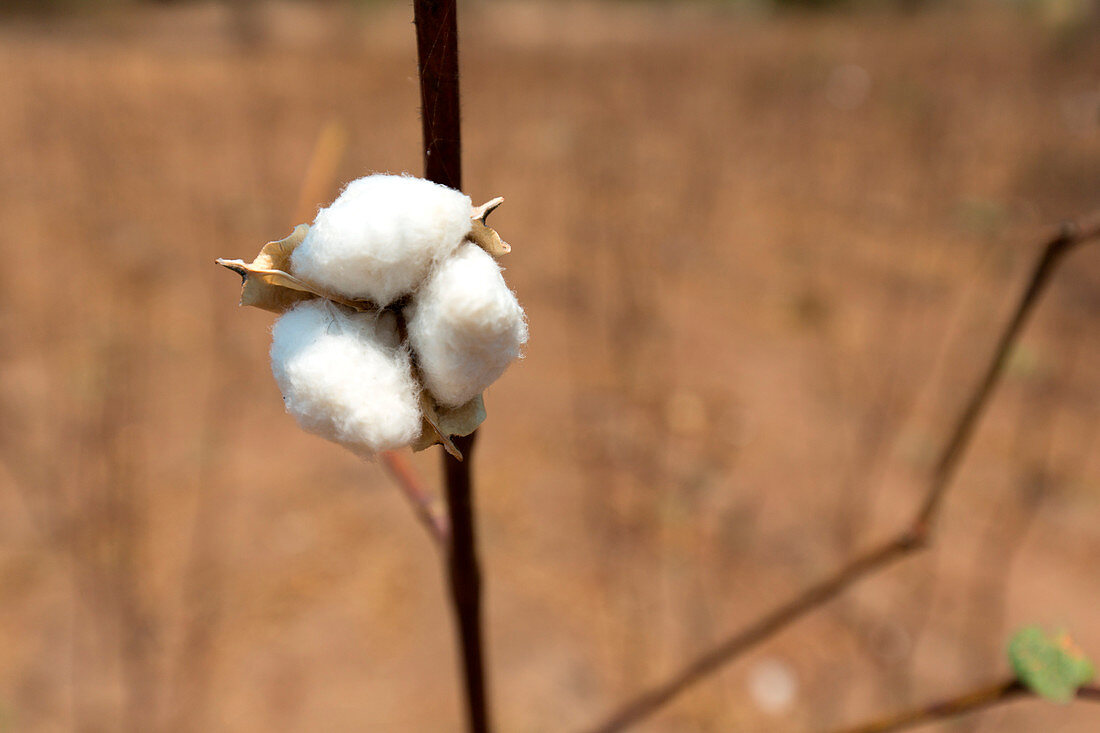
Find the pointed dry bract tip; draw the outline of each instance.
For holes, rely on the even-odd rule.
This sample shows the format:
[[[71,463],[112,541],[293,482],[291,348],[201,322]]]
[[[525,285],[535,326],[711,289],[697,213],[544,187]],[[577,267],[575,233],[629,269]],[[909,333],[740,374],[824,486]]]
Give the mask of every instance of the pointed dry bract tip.
[[[497,197],[475,208],[474,209],[471,218],[480,220],[483,224],[489,215],[504,202],[504,197]]]
[[[242,259],[234,259],[216,258],[215,263],[236,273],[242,277],[242,281],[247,278],[248,274],[247,264]]]
[[[301,223],[288,238],[267,243],[251,264],[239,259],[216,259],[216,263],[239,274],[244,279],[240,304],[256,307],[281,314],[303,300],[321,298],[343,305],[360,312],[374,312],[379,309],[369,301],[350,299],[324,289],[289,273],[292,254],[309,232],[309,226]]]
[[[467,238],[493,256],[499,256],[511,252],[511,247],[501,239],[497,232],[486,224],[487,216],[503,203],[503,197],[497,197],[479,206],[474,208],[471,216],[472,226]]]

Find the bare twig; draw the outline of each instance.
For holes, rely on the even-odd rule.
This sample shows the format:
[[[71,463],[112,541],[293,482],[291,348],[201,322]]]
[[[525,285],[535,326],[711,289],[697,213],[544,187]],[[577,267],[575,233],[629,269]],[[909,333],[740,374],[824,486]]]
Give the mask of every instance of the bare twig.
[[[964,693],[954,697],[886,716],[857,726],[841,729],[836,733],[886,733],[905,729],[973,712],[1031,695],[1031,691],[1014,678]],[[1082,687],[1077,692],[1078,699],[1095,703],[1100,701],[1100,687]]]
[[[487,733],[491,730],[482,637],[480,573],[477,559],[471,463],[475,434],[453,440],[464,461],[443,453],[447,501],[450,519],[451,541],[448,556],[449,579],[464,672],[468,728],[471,733]],[[414,0],[414,15],[416,27],[425,169],[425,178],[460,191],[462,185],[456,0]]]
[[[713,647],[677,671],[667,679],[623,705],[600,724],[590,729],[590,733],[611,733],[624,730],[655,712],[683,691],[832,598],[859,580],[928,545],[934,522],[945,494],[980,418],[1001,376],[1012,347],[1060,261],[1073,247],[1100,236],[1100,211],[1075,222],[1066,222],[1047,240],[1033,269],[1029,282],[1000,338],[985,372],[960,414],[930,477],[926,495],[912,523],[893,539],[861,553],[825,579],[801,591],[793,598]]]
[[[843,590],[869,573],[905,556],[914,548],[917,538],[904,534],[895,539],[865,551],[834,575],[806,589],[796,597],[766,614],[750,625],[709,650],[676,673],[673,677],[631,701],[600,725],[592,729],[592,733],[607,733],[623,730],[655,711],[683,691],[743,652],[772,635],[808,611],[831,599]]]
[[[1055,235],[1048,240],[1038,261],[1034,267],[1029,283],[1021,298],[1011,319],[1003,331],[984,374],[958,418],[954,428],[935,466],[927,494],[916,520],[917,525],[929,525],[934,521],[941,502],[957,466],[969,443],[977,423],[1002,375],[1012,347],[1062,258],[1075,246],[1100,235],[1100,212],[1096,212],[1077,223],[1064,222]]]
[[[417,518],[427,530],[432,540],[438,547],[446,549],[449,541],[449,528],[447,518],[435,511],[433,498],[425,488],[403,454],[393,451],[386,451],[381,454],[381,461],[411,505]]]

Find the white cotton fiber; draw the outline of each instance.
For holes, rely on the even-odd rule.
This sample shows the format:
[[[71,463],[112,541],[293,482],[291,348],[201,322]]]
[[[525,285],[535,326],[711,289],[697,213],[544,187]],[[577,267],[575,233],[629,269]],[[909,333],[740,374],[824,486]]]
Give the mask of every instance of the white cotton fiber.
[[[341,444],[366,458],[381,450],[398,448],[410,444],[420,434],[419,388],[412,376],[408,351],[400,345],[394,316],[390,314],[355,313],[324,300],[303,301],[281,316],[274,325],[271,352],[272,370],[289,412],[304,430]]]
[[[408,334],[426,386],[439,403],[450,406],[458,406],[470,400],[491,385],[520,354],[520,347],[527,342],[528,332],[523,310],[503,279],[500,268],[491,256],[473,243],[465,243],[449,258],[441,262],[415,296],[407,312]]]
[[[354,180],[330,206],[320,211],[304,240],[293,252],[291,266],[294,275],[346,297],[369,300],[380,306],[385,306],[416,289],[435,263],[452,253],[470,230],[472,207],[469,197],[460,192],[423,179],[393,175],[374,175]]]

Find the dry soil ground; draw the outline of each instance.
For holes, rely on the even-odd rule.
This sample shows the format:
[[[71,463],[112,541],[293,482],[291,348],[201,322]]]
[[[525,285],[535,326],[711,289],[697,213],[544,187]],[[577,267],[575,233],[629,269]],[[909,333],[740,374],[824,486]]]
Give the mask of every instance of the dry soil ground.
[[[507,276],[530,313],[529,355],[492,389],[476,462],[488,598],[494,701],[502,731],[572,731],[907,520],[941,439],[1026,276],[1044,225],[1100,206],[1100,33],[1002,8],[784,16],[738,13],[711,6],[481,3],[462,10],[467,189],[476,200],[507,196],[494,224],[513,245]],[[0,712],[9,731],[458,731],[460,704],[438,557],[381,469],[299,431],[284,413],[266,361],[270,314],[237,309],[238,282],[212,259],[249,256],[290,229],[314,143],[327,124],[343,125],[348,141],[333,182],[311,206],[369,170],[420,170],[413,34],[405,4],[351,11],[294,4],[237,16],[218,6],[0,22],[0,555]],[[1100,443],[1100,246],[1070,260],[1035,317],[948,499],[937,545],[803,620],[681,699],[649,724],[653,731],[817,731],[1004,675],[1003,643],[1010,630],[1029,621],[1066,627],[1100,657]],[[1096,731],[1098,708],[1022,702],[965,723],[989,731]],[[438,456],[420,453],[413,462],[434,483]]]

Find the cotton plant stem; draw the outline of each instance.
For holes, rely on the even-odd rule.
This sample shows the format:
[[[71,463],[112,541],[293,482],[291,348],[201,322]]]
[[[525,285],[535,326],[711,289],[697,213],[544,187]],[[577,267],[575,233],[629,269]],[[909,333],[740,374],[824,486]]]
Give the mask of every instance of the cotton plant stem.
[[[476,530],[470,464],[476,433],[453,440],[465,458],[461,462],[443,452],[446,481],[446,495],[450,514],[452,539],[448,561],[451,594],[458,628],[467,699],[468,727],[471,733],[486,733],[491,730],[485,678],[484,649],[481,614],[481,582],[479,566],[476,555]]]
[[[1065,223],[1046,242],[1034,267],[1028,284],[1001,335],[983,377],[966,403],[935,465],[922,503],[912,523],[893,539],[862,552],[826,578],[799,592],[796,596],[711,648],[678,670],[668,678],[624,704],[597,726],[588,729],[589,733],[613,733],[624,730],[650,716],[688,688],[831,599],[858,581],[883,569],[899,559],[928,546],[934,522],[944,497],[982,413],[999,381],[1012,348],[1057,266],[1072,248],[1100,236],[1100,211],[1074,222]]]
[[[445,492],[450,520],[451,541],[447,555],[450,587],[464,674],[468,728],[471,733],[487,733],[491,730],[482,631],[480,574],[477,556],[471,463],[475,434],[453,439],[464,460],[460,461],[443,452]],[[459,89],[459,73],[457,53],[457,12],[455,0],[414,0],[414,17],[416,26],[425,170],[425,178],[458,190],[462,189]]]
[[[422,129],[424,145],[425,178],[458,190],[462,185],[459,91],[459,75],[457,51],[457,16],[455,0],[414,0],[414,14],[417,36]]]
[[[888,715],[866,723],[836,731],[836,733],[887,733],[903,730],[981,710],[1032,695],[1031,691],[1014,678],[979,688],[954,697]],[[1095,703],[1100,702],[1100,688],[1089,686],[1078,690],[1076,699]]]

